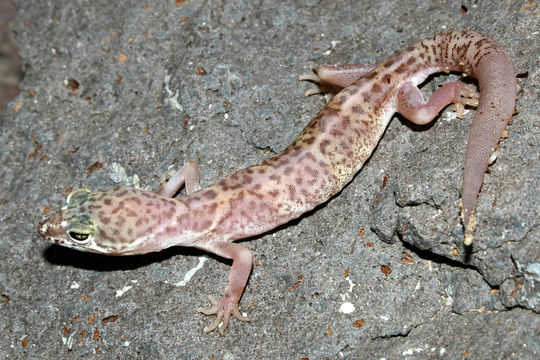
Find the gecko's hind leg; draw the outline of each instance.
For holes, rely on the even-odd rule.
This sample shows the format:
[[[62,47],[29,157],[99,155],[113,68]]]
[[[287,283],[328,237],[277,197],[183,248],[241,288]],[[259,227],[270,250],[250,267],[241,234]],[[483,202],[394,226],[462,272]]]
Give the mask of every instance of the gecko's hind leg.
[[[327,101],[344,88],[349,86],[375,68],[375,65],[365,64],[346,64],[342,65],[325,65],[312,67],[313,73],[301,75],[299,78],[300,81],[312,81],[319,85],[306,91],[304,95],[307,96],[324,93]]]

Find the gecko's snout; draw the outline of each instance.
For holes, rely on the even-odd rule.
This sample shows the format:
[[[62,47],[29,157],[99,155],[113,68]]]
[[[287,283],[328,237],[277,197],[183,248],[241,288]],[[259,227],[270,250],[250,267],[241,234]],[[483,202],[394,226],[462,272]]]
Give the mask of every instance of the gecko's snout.
[[[45,239],[49,241],[54,238],[58,237],[58,233],[59,231],[58,226],[53,225],[60,222],[59,214],[56,213],[39,221],[37,228],[38,233]]]
[[[39,221],[37,228],[38,232],[43,238],[47,238],[47,220],[46,218]]]

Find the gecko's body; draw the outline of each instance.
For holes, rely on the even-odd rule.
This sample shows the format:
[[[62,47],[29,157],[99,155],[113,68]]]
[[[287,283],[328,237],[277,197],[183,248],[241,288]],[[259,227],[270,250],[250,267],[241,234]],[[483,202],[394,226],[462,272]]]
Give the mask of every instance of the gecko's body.
[[[252,267],[252,254],[247,248],[232,241],[263,233],[291,220],[329,199],[347,184],[372,153],[394,113],[398,112],[418,125],[428,123],[443,108],[450,103],[462,105],[475,103],[476,94],[471,86],[460,82],[449,82],[436,91],[425,104],[417,86],[433,73],[456,71],[478,78],[480,94],[476,115],[472,125],[465,161],[462,208],[466,245],[471,243],[474,232],[474,212],[477,198],[489,160],[514,110],[516,91],[515,73],[509,58],[501,47],[484,35],[468,31],[458,31],[432,36],[394,55],[377,67],[363,66],[321,67],[317,76],[304,78],[344,87],[309,123],[290,146],[277,156],[234,173],[199,191],[197,166],[189,161],[157,194],[123,186],[93,193],[84,189],[76,190],[68,199],[67,207],[41,222],[38,229],[42,236],[55,243],[83,250],[114,255],[141,254],[179,245],[197,247],[234,261],[225,294],[219,302],[211,298],[213,309],[198,309],[206,314],[216,314],[216,321],[204,331],[212,331],[223,321],[221,332],[226,328],[230,315],[246,320],[238,311],[238,303]],[[185,182],[187,195],[176,198],[171,198]]]

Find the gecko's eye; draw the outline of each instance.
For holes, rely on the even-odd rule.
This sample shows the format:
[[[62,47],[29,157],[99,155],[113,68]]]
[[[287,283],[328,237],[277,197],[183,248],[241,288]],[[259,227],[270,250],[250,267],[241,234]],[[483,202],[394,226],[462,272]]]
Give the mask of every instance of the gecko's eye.
[[[91,237],[91,234],[89,233],[82,233],[73,231],[69,231],[67,235],[71,238],[70,239],[79,244],[83,244],[89,241]]]
[[[71,219],[67,226],[66,233],[69,238],[74,242],[74,245],[84,245],[88,243],[92,239],[94,231],[93,224],[88,215],[83,214],[79,214]],[[79,193],[83,190],[78,190]]]

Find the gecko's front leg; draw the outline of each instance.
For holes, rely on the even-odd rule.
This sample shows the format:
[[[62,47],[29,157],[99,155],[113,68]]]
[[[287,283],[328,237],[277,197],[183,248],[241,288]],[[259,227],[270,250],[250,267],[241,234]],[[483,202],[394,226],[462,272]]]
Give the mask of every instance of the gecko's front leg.
[[[234,260],[232,266],[229,277],[228,283],[223,296],[219,301],[214,297],[210,295],[209,300],[213,306],[209,308],[200,307],[196,310],[206,315],[216,315],[216,318],[210,326],[204,328],[203,332],[208,333],[218,328],[221,335],[224,335],[224,332],[228,325],[231,315],[242,321],[249,321],[249,319],[241,314],[238,309],[238,304],[246,284],[251,271],[253,257],[251,251],[247,248],[239,244],[229,242],[222,239],[219,243],[212,242],[201,245],[194,245],[201,249],[215,254],[221,257]],[[165,183],[157,193],[162,196],[173,197],[182,186],[185,186],[187,194],[191,194],[200,190],[200,178],[198,166],[194,161],[188,161]]]
[[[229,279],[223,297],[219,301],[212,296],[208,297],[213,306],[209,308],[198,307],[198,311],[206,315],[216,315],[216,318],[210,326],[204,328],[203,332],[208,333],[217,328],[222,321],[222,325],[218,330],[222,336],[229,322],[231,315],[242,321],[249,321],[249,319],[241,314],[238,309],[238,303],[242,294],[251,271],[253,258],[251,251],[247,248],[239,244],[226,242],[210,248],[203,247],[203,249],[225,258],[233,260],[232,268],[229,275]]]
[[[188,161],[183,165],[181,169],[176,172],[161,188],[156,194],[167,197],[173,197],[183,184],[185,185],[186,193],[190,194],[197,191],[201,189],[200,182],[200,178],[198,166],[194,161]]]

